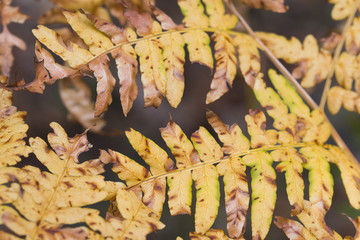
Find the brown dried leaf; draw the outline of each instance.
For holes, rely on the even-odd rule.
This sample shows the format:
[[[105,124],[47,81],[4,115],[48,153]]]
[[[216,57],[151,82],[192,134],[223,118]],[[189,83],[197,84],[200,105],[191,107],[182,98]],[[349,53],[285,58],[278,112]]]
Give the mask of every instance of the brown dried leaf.
[[[207,93],[206,104],[212,103],[219,98],[229,90],[228,86],[232,87],[233,81],[235,77],[236,73],[236,64],[237,60],[236,60],[234,44],[230,35],[226,33],[214,33],[212,36],[212,40],[215,41],[215,51],[216,69],[210,86],[211,90]]]
[[[304,200],[304,206],[303,210],[300,214],[296,215],[303,224],[316,239],[329,239],[340,240],[342,239],[340,235],[326,225],[324,217],[325,217],[326,210],[320,207],[316,204],[312,204],[308,201]]]
[[[88,85],[79,77],[75,78],[66,78],[61,80],[59,84],[59,88],[60,96],[65,106],[70,113],[85,129],[90,128],[90,131],[100,133],[102,133],[102,129],[106,124],[105,120],[101,118],[94,118],[94,113],[95,105],[91,97],[91,91]]]
[[[279,216],[275,216],[275,218],[274,222],[277,227],[283,230],[287,237],[291,240],[316,240],[316,238],[302,225],[299,222],[285,218]]]
[[[220,163],[216,166],[218,171],[220,175],[224,175],[223,181],[225,185],[224,189],[225,193],[225,206],[227,217],[227,228],[229,236],[233,238],[237,238],[242,237],[245,231],[246,221],[246,217],[249,205],[250,198],[249,194],[247,178],[245,173],[246,167],[240,158],[234,157],[226,161]]]
[[[270,11],[282,13],[287,11],[288,9],[288,7],[284,5],[284,0],[241,0],[241,2],[253,8],[259,8],[267,10],[272,10]]]
[[[218,116],[213,112],[209,110],[207,110],[206,115],[208,121],[218,135],[218,136],[220,140],[224,145],[223,144],[222,151],[226,154],[235,154],[240,152],[244,152],[248,150],[249,150],[250,145],[248,140],[243,134],[240,128],[237,124],[234,124],[230,127],[222,122]]]
[[[89,63],[89,68],[93,71],[98,83],[97,84],[97,97],[95,105],[95,114],[94,112],[95,117],[98,117],[107,110],[112,101],[112,97],[111,95],[116,81],[113,76],[109,68],[110,62],[109,57],[105,55],[95,59]]]
[[[173,20],[164,12],[155,6],[151,4],[150,8],[152,12],[155,16],[156,18],[161,24],[162,29],[167,30],[179,30],[184,28],[184,26],[182,23],[181,25],[175,24]]]
[[[10,33],[7,25],[11,23],[19,23],[21,24],[25,22],[25,20],[29,18],[28,16],[19,12],[19,7],[14,7],[10,6],[12,0],[4,0],[0,2],[0,14],[1,18],[0,20],[3,26],[3,30],[0,34],[0,75],[5,75],[9,78],[12,65],[13,65],[14,57],[12,53],[12,48],[15,46],[22,50],[26,50],[26,43],[21,39]]]

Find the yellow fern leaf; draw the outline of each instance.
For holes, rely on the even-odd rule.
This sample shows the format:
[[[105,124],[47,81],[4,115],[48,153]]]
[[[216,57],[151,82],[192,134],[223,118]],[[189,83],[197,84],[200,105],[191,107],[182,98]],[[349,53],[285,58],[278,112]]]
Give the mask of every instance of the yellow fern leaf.
[[[30,147],[26,145],[25,141],[23,140],[27,135],[28,125],[24,121],[25,115],[26,117],[26,112],[22,111],[17,111],[16,107],[12,105],[12,93],[4,89],[0,89],[0,128],[2,129],[0,132],[0,167],[5,166],[14,165],[21,160],[21,156],[27,157],[32,151]],[[0,77],[2,80],[6,81],[6,77]]]
[[[218,211],[220,196],[220,187],[218,177],[219,175],[214,165],[207,165],[193,171],[193,178],[195,182],[196,194],[195,224],[195,230],[199,233],[204,233],[210,229],[216,218]],[[191,137],[193,143],[195,148],[199,154],[200,159],[205,162],[222,158],[223,154],[219,145],[206,129],[201,126],[198,131],[194,132]]]
[[[350,15],[350,14],[355,2],[355,0],[330,0],[329,2],[335,5],[332,10],[331,15],[331,17],[335,20],[341,20],[345,18]]]
[[[286,188],[288,197],[290,204],[295,208],[292,211],[292,215],[296,215],[301,212],[303,207],[304,191],[304,183],[302,175],[303,167],[302,168],[303,161],[301,157],[294,148],[285,148],[287,149],[276,150],[271,152],[271,155],[274,161],[281,162],[276,166],[276,170],[280,172],[285,172],[285,176],[287,188]]]
[[[222,240],[231,240],[232,238],[227,237],[223,230],[221,229],[211,229],[204,234],[199,234],[195,232],[190,232],[190,239],[193,240],[209,240],[213,239]],[[235,238],[238,240],[244,240],[244,238]]]
[[[253,239],[264,239],[268,233],[271,223],[277,195],[276,194],[277,187],[275,182],[276,176],[275,172],[271,165],[273,160],[271,156],[267,152],[259,151],[259,152],[250,154],[243,157],[243,161],[247,166],[251,167],[251,186],[252,192],[251,197],[252,201],[251,208],[251,213],[252,235]]]
[[[294,37],[288,40],[285,37],[270,33],[258,32],[257,35],[272,52],[277,58],[283,59],[288,63],[294,64],[295,63],[300,65],[293,72],[294,78],[302,78],[301,85],[307,88],[314,87],[318,83],[324,80],[327,76],[330,70],[331,62],[331,56],[329,52],[319,48],[316,39],[312,35],[308,35],[304,40],[303,45]]]
[[[348,155],[341,149],[335,146],[329,146],[329,150],[332,155],[330,158],[330,161],[336,164],[340,170],[342,179],[350,204],[356,209],[360,209],[360,171],[354,164],[350,159]]]
[[[254,148],[259,148],[264,146],[275,145],[277,142],[278,137],[278,133],[277,131],[272,129],[268,130],[266,130],[266,121],[265,114],[261,111],[252,111],[251,109],[249,114],[245,116],[245,120],[247,124],[249,135],[250,133],[251,139],[251,147]]]
[[[206,6],[206,11],[209,16],[209,25],[212,27],[223,29],[231,29],[235,27],[238,21],[236,16],[231,14],[225,14],[225,9],[222,0],[204,0],[205,8]]]
[[[104,172],[104,164],[97,160],[92,160],[79,164],[78,155],[90,148],[85,134],[77,135],[73,138],[69,138],[61,126],[55,123],[51,123],[54,133],[48,135],[48,140],[53,150],[49,149],[46,143],[40,138],[30,138],[30,144],[37,158],[49,171],[44,173],[32,166],[26,166],[22,168],[1,167],[0,176],[2,187],[8,186],[6,202],[2,202],[1,209],[2,223],[18,235],[33,239],[64,239],[73,238],[82,239],[96,235],[90,225],[86,227],[63,227],[64,224],[72,224],[84,222],[87,215],[99,215],[98,210],[81,207],[108,199],[116,195],[116,183],[104,181],[104,176],[97,175]],[[10,196],[16,194],[16,198]]]
[[[342,52],[335,66],[335,74],[337,82],[347,90],[351,90],[353,87],[353,83],[355,80],[355,89],[358,93],[360,90],[360,82],[358,68],[360,63],[359,62],[359,58],[353,55],[346,52]]]
[[[347,90],[339,86],[333,86],[329,91],[327,98],[327,103],[329,111],[333,114],[334,114],[338,113],[342,105],[345,108],[346,110],[355,112],[360,113],[360,104],[359,97],[358,99],[359,94],[350,90]]]
[[[309,183],[310,181],[309,190],[309,195],[310,201],[312,205],[316,205],[327,210],[330,208],[332,202],[333,190],[333,180],[332,176],[330,172],[330,166],[328,162],[329,158],[325,150],[318,146],[311,147],[306,147],[299,150],[305,156],[307,161],[304,165],[305,168],[309,170]]]
[[[199,157],[192,144],[177,124],[171,120],[166,127],[160,129],[162,137],[171,151],[176,160],[178,169],[181,169],[192,166],[200,161]],[[179,172],[168,178],[167,180],[169,188],[168,194],[169,198],[168,202],[171,215],[184,214],[191,214],[192,188],[192,177],[190,171],[182,171],[184,172]]]
[[[181,101],[183,95],[184,87],[184,70],[185,56],[184,45],[185,43],[183,37],[180,33],[170,33],[159,38],[160,41],[163,47],[163,51],[162,53],[164,62],[164,66],[166,74],[166,89],[165,94],[168,101],[171,106],[176,108]]]
[[[117,239],[145,239],[148,234],[156,230],[164,228],[165,225],[158,220],[158,216],[149,208],[144,205],[136,196],[132,191],[128,191],[120,188],[117,192],[116,197],[116,204],[121,215],[121,219],[110,215],[106,221],[99,216],[93,216],[89,215],[86,219],[87,224],[100,233],[106,239],[110,238]]]
[[[142,42],[137,43],[135,47],[135,51],[139,57],[141,75],[141,79],[143,84],[144,92],[144,107],[152,106],[158,107],[161,103],[163,96],[165,96],[166,88],[166,75],[164,63],[162,53],[163,47],[159,39],[152,39],[150,40],[146,40]]]

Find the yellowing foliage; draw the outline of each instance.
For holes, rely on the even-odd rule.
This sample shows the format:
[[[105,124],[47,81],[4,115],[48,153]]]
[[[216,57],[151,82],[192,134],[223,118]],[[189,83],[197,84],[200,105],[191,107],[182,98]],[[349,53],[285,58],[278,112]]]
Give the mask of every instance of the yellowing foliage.
[[[217,134],[217,139],[203,126],[188,138],[180,127],[171,119],[167,126],[159,130],[172,155],[136,130],[130,129],[125,134],[133,148],[144,161],[145,166],[114,150],[101,150],[99,158],[80,162],[79,155],[91,148],[85,132],[70,139],[62,127],[53,121],[50,125],[54,132],[48,135],[48,144],[39,137],[29,139],[30,147],[24,141],[28,127],[24,122],[25,112],[17,112],[11,101],[12,93],[0,88],[0,226],[0,239],[146,239],[147,235],[166,226],[160,220],[166,198],[171,215],[191,214],[194,208],[195,232],[190,233],[190,239],[244,239],[248,211],[251,206],[251,235],[253,239],[265,239],[271,227],[277,198],[277,176],[275,171],[284,172],[289,203],[292,207],[291,215],[298,218],[300,222],[275,215],[274,223],[291,239],[343,239],[325,223],[325,216],[332,203],[334,185],[329,162],[334,163],[339,169],[351,207],[360,209],[360,170],[349,154],[336,146],[325,145],[331,133],[331,126],[321,109],[310,110],[289,82],[273,70],[268,73],[274,88],[267,86],[261,71],[260,47],[249,34],[229,31],[238,24],[235,15],[227,14],[222,0],[179,0],[178,4],[184,16],[182,25],[175,24],[172,19],[154,5],[154,1],[136,0],[131,1],[101,0],[84,1],[52,0],[57,6],[41,18],[42,23],[68,23],[72,29],[54,31],[40,24],[33,32],[40,42],[64,60],[68,66],[57,64],[49,52],[37,42],[35,48],[38,61],[35,65],[36,77],[33,82],[16,81],[14,85],[7,84],[4,76],[0,77],[2,87],[42,93],[46,85],[61,79],[61,94],[68,107],[84,126],[98,125],[93,130],[102,133],[103,120],[92,118],[92,111],[98,118],[107,110],[112,101],[112,93],[116,80],[110,70],[110,55],[115,61],[118,72],[120,97],[124,115],[128,114],[138,94],[136,75],[139,66],[144,94],[144,105],[158,107],[164,97],[174,108],[180,104],[185,86],[184,79],[185,45],[191,62],[197,62],[208,67],[214,74],[205,103],[211,103],[227,92],[234,82],[237,65],[264,111],[250,109],[245,118],[248,136],[237,124],[227,125],[212,111],[207,111],[208,122]],[[351,111],[359,111],[358,103],[359,81],[358,65],[360,20],[356,17],[345,38],[346,50],[332,66],[331,50],[337,42],[336,36],[321,48],[313,36],[309,35],[301,42],[295,38],[288,39],[272,33],[256,33],[275,56],[290,64],[298,64],[292,74],[306,87],[313,87],[327,77],[333,65],[339,86],[333,87],[328,94],[329,110],[334,114],[342,106]],[[251,7],[283,12],[287,10],[283,0],[240,0]],[[5,34],[13,12],[14,21],[22,22],[26,17],[10,6],[11,0],[0,2],[2,21]],[[217,218],[221,199],[221,180],[224,184],[224,198],[227,223],[227,234],[221,229],[212,229]],[[331,0],[335,5],[332,18],[339,19],[351,13],[353,1]],[[97,99],[94,107],[88,88],[79,77],[91,74],[97,79]],[[32,151],[46,170],[29,165],[17,168],[13,166]],[[111,170],[125,183],[104,180],[105,164],[111,164]],[[10,61],[1,66],[3,72],[9,72],[12,63],[11,46],[0,42],[0,48],[9,55]],[[105,217],[90,205],[110,201]],[[303,170],[308,171],[309,193],[304,193]],[[126,27],[122,28],[112,23],[108,12],[103,5]],[[359,217],[351,220],[357,232],[354,239],[359,239]],[[22,40],[12,38],[16,45],[21,46]],[[251,180],[248,184],[247,170],[250,170]],[[269,128],[268,115],[274,120]],[[214,58],[210,45],[214,42]]]
[[[0,89],[0,128],[2,129],[0,132],[0,167],[14,165],[21,160],[20,156],[27,157],[32,151],[30,147],[26,145],[25,141],[23,140],[27,135],[28,125],[24,121],[25,115],[26,117],[26,112],[22,111],[17,111],[16,107],[12,105],[12,93],[4,89]],[[6,81],[7,78],[3,76],[0,76],[0,81]]]

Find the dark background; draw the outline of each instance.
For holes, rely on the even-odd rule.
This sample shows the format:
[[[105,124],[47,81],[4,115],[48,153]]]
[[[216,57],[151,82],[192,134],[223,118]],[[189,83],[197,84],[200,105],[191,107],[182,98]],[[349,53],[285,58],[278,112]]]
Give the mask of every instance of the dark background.
[[[189,64],[188,57],[185,66],[185,89],[183,99],[177,109],[172,108],[165,99],[158,109],[152,107],[144,109],[143,104],[142,86],[139,74],[137,81],[139,88],[139,94],[127,118],[123,115],[119,98],[118,82],[113,93],[113,102],[105,116],[108,123],[105,130],[110,132],[115,129],[121,131],[133,128],[150,138],[170,153],[160,135],[159,128],[165,127],[169,120],[169,113],[175,122],[180,125],[185,133],[189,136],[201,126],[204,126],[213,133],[206,120],[205,112],[207,108],[215,112],[227,124],[237,123],[246,133],[246,126],[244,118],[250,108],[254,109],[260,108],[251,90],[244,82],[240,74],[236,77],[232,90],[213,104],[205,105],[206,94],[209,90],[212,77],[210,70],[198,64]],[[304,0],[300,1],[285,1],[290,8],[286,14],[279,14],[261,10],[242,9],[243,13],[254,30],[272,32],[283,35],[287,37],[296,36],[302,41],[307,34],[312,34],[318,39],[325,37],[332,31],[341,32],[343,21],[337,22],[333,21],[330,16],[332,5],[323,0]],[[60,99],[57,84],[47,86],[43,95],[24,91],[14,93],[14,104],[21,110],[29,112],[26,121],[30,126],[28,137],[38,136],[44,139],[51,130],[48,123],[55,121],[62,125],[70,137],[85,130],[77,123],[69,120],[68,113]],[[18,49],[13,50],[15,58],[12,77],[15,73],[27,81],[31,81],[35,77],[33,64],[35,39],[30,31],[36,27],[37,18],[53,6],[49,1],[14,0],[12,5],[19,6],[21,11],[32,17],[24,24],[10,24],[10,31],[25,40],[28,48],[25,52]],[[334,197],[333,204],[326,218],[328,225],[333,228],[341,235],[354,235],[355,231],[350,222],[340,213],[345,213],[353,217],[360,214],[350,207],[337,168],[331,164],[331,170],[334,176]],[[337,116],[330,116],[330,120],[358,159],[360,155],[358,148],[360,141],[360,131],[359,116],[355,113],[350,113],[342,109]],[[141,159],[132,148],[124,135],[117,137],[102,136],[89,132],[88,137],[93,146],[90,151],[81,155],[81,159],[85,160],[99,157],[99,149],[111,149],[122,153],[138,161]],[[170,216],[166,203],[161,220],[167,225],[165,229],[149,236],[150,239],[175,239],[177,235],[187,239],[189,231],[194,231],[194,221],[192,216]],[[278,196],[274,215],[289,217],[290,208],[286,195],[284,173],[277,174]],[[157,5],[177,22],[181,22],[182,16],[175,0],[158,0]],[[221,185],[221,204],[218,217],[213,227],[226,229],[226,217],[224,204],[223,187]],[[267,239],[286,239],[285,235],[272,224],[270,232]],[[317,87],[309,90],[314,98],[318,103],[321,95],[323,83]],[[251,238],[250,210],[249,208],[247,229],[245,236],[247,240]],[[263,68],[265,73],[269,67],[273,67],[263,55]],[[36,160],[33,155],[28,159],[24,160],[21,164],[36,164]],[[96,79],[86,79],[95,92]],[[107,174],[107,179],[115,179],[115,175]],[[304,179],[307,179],[307,171],[304,171]]]

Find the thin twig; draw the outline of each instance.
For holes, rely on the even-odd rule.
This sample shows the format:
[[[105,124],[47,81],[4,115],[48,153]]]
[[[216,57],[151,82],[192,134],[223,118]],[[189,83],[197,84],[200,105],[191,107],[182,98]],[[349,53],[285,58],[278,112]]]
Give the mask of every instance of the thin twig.
[[[283,75],[290,81],[297,91],[302,97],[309,105],[313,109],[319,109],[319,107],[315,101],[311,97],[286,68],[274,55],[265,45],[255,33],[242,16],[237,10],[233,4],[231,0],[225,0],[226,4],[229,8],[238,18],[240,22],[244,27],[249,34],[255,39],[270,60]],[[345,150],[351,157],[352,161],[360,167],[360,164],[342,139],[327,117],[323,111],[324,118],[329,124],[331,128],[331,133],[332,137],[339,147]]]
[[[343,47],[348,29],[349,29],[352,23],[357,11],[357,7],[355,6],[359,6],[360,2],[360,0],[358,0],[354,3],[353,8],[354,6],[353,11],[349,16],[343,29],[340,42],[337,44],[333,57],[329,73],[326,79],[325,85],[323,91],[319,107],[324,111],[328,93],[330,89],[335,69],[335,66],[337,62]]]

